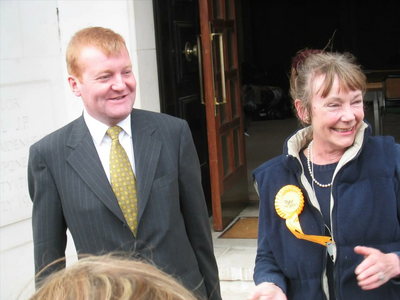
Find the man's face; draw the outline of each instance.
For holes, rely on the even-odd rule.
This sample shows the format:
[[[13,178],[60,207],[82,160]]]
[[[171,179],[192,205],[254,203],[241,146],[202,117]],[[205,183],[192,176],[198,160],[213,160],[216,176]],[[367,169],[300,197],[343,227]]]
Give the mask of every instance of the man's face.
[[[79,61],[82,65],[82,71],[81,82],[75,76],[69,76],[68,80],[71,88],[74,94],[81,97],[87,111],[92,117],[109,126],[113,126],[126,118],[131,112],[135,101],[136,91],[136,81],[132,71],[132,66],[128,52],[125,48],[118,54],[108,57],[98,49],[90,46],[83,49],[80,55]]]

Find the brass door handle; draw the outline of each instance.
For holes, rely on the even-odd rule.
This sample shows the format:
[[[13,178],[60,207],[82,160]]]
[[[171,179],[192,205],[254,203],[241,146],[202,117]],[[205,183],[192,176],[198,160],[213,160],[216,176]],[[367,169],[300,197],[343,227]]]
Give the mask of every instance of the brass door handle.
[[[216,96],[215,81],[215,73],[214,64],[213,62],[212,65],[213,80],[214,92],[214,101],[215,105],[227,104],[226,103],[226,95],[225,76],[224,57],[223,38],[223,34],[221,33],[212,33],[211,36],[211,41],[214,41],[214,36],[218,36],[219,38],[219,42],[220,46],[219,48],[221,75],[222,98],[222,101],[218,102],[218,100]],[[211,49],[212,61],[214,62],[214,51],[212,46]]]

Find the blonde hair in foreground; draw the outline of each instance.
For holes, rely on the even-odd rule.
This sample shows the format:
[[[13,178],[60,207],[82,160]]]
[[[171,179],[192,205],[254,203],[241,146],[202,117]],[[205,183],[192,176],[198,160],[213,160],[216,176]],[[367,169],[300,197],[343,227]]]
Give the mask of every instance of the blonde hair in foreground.
[[[138,261],[126,259],[109,255],[104,256],[92,256],[81,259],[70,267],[66,268],[54,273],[45,279],[42,285],[30,299],[33,300],[111,300],[196,300],[194,296],[173,278],[152,265]]]

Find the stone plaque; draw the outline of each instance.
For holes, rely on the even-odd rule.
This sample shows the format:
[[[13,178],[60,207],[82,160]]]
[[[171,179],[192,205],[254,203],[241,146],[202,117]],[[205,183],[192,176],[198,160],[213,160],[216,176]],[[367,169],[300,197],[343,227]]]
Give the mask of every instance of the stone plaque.
[[[27,181],[27,167],[29,152],[29,147],[47,134],[53,131],[55,126],[52,93],[50,81],[34,82],[2,85],[0,89],[0,99],[1,117],[0,130],[1,134],[0,157],[0,187],[1,191],[0,202],[0,227],[31,217],[32,204],[29,197]]]

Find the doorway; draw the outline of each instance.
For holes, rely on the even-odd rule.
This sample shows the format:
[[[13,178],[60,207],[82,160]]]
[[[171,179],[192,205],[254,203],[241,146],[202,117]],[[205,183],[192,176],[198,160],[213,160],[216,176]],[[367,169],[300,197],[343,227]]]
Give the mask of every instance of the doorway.
[[[245,208],[248,201],[244,133],[244,117],[242,109],[240,66],[238,55],[238,41],[236,13],[236,5],[239,1],[229,0],[153,0],[156,38],[156,48],[161,100],[161,112],[185,119],[189,124],[200,160],[204,190],[209,213],[213,215],[214,230],[221,231]]]

